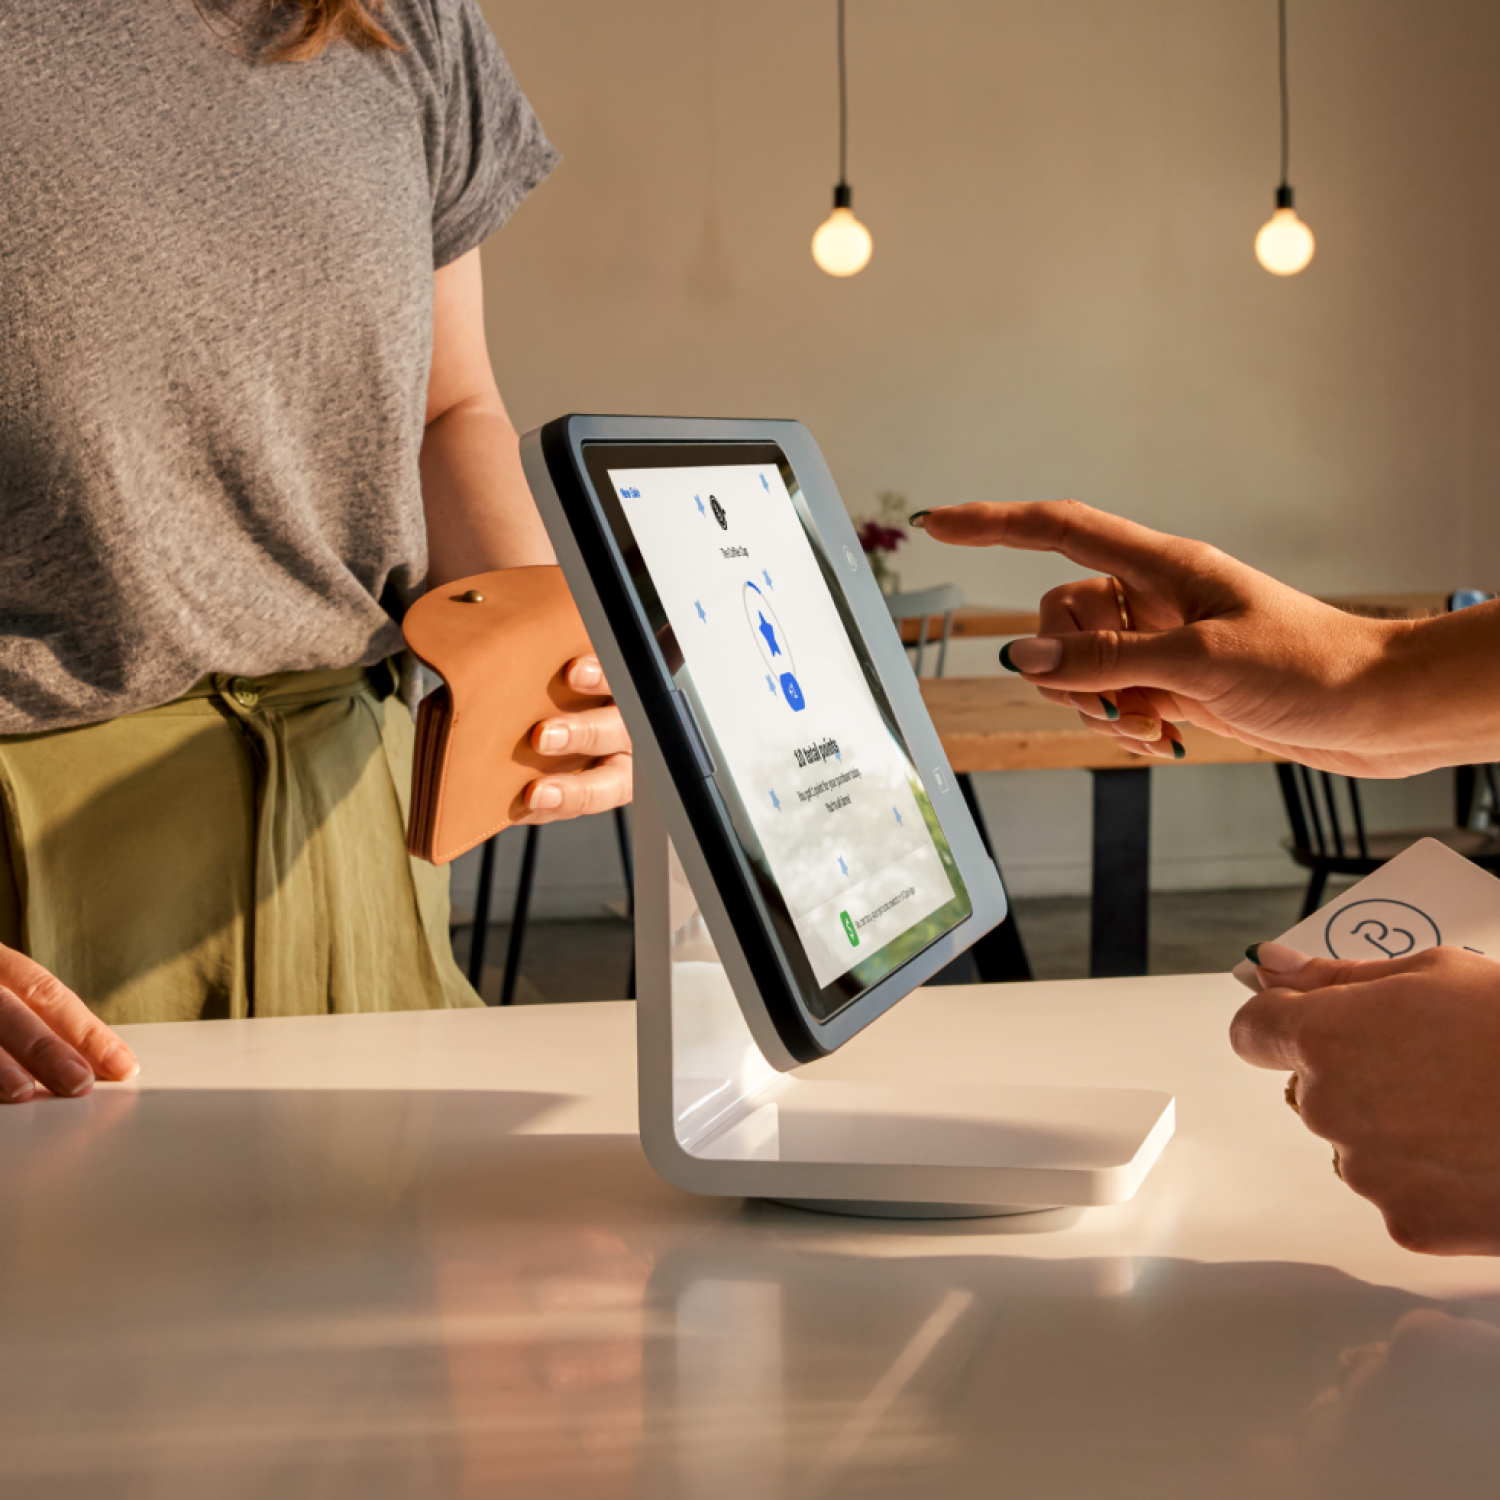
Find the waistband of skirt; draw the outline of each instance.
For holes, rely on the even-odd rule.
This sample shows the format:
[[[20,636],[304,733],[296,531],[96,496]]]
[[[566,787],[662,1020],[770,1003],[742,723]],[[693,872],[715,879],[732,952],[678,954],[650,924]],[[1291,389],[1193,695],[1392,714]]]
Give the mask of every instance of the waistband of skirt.
[[[208,674],[187,691],[161,708],[169,710],[175,705],[206,699],[221,699],[240,709],[282,709],[347,699],[369,692],[381,700],[395,694],[400,680],[395,662],[383,660],[373,665],[288,672],[258,676],[224,673]]]

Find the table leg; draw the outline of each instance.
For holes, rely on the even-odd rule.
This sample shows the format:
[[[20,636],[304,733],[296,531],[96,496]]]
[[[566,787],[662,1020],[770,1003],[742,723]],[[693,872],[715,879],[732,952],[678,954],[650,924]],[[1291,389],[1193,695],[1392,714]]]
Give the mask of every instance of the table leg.
[[[1150,766],[1093,770],[1093,835],[1090,958],[1090,975],[1095,978],[1145,975],[1148,965],[1150,814]]]
[[[1462,765],[1454,767],[1455,809],[1455,827],[1467,829],[1472,815],[1477,787],[1477,778],[1476,767],[1472,765]]]
[[[970,953],[981,982],[1031,981],[1034,976],[1012,911],[1003,922],[979,939],[970,950],[939,973],[930,983],[970,982],[968,973],[960,970],[967,971]],[[994,859],[993,847],[969,774],[959,774],[958,782],[986,852]]]

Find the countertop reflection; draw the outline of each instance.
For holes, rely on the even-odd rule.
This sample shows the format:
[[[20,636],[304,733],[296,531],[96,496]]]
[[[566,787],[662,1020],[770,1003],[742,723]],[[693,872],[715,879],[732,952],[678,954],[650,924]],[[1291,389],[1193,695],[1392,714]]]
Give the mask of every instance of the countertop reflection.
[[[684,1195],[653,1176],[633,1136],[632,1008],[627,1004],[139,1028],[130,1037],[146,1065],[140,1086],[0,1112],[0,1494],[281,1496],[918,1497],[1490,1496],[1500,1459],[1500,1265],[1416,1258],[1388,1243],[1375,1211],[1343,1190],[1280,1099],[1280,1079],[1239,1066],[1223,1039],[1238,991],[1220,977],[929,992],[912,999],[824,1069],[857,1077],[905,1069],[960,1080],[1107,1082],[1174,1089],[1181,1131],[1132,1205],[955,1224],[870,1222]]]

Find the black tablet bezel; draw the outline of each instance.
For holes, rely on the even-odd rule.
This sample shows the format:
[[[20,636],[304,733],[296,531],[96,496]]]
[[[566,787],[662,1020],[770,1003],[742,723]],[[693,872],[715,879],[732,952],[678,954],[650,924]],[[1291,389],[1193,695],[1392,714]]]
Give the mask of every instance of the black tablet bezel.
[[[993,915],[979,927],[973,914],[978,905],[1005,907],[996,876],[986,903],[976,903],[972,869],[966,877],[949,821],[969,816],[961,803],[940,809],[929,793],[934,815],[953,853],[952,868],[970,905],[944,930],[888,972],[850,994],[839,981],[819,987],[774,881],[763,887],[733,827],[730,811],[716,783],[695,721],[662,656],[625,554],[632,532],[606,473],[609,468],[719,464],[774,464],[807,494],[807,482],[781,440],[714,434],[702,438],[580,432],[570,423],[608,423],[608,419],[560,419],[539,433],[548,473],[648,720],[776,1033],[796,1061],[809,1061],[831,1051],[928,974],[922,972],[900,989],[902,975],[936,947],[957,952],[993,923]],[[917,759],[900,714],[886,692],[877,661],[860,646],[867,639],[815,519],[798,512],[878,705],[916,766]],[[941,766],[931,772],[946,790]],[[930,957],[918,967],[929,972],[935,965]],[[839,997],[830,1007],[827,992]]]

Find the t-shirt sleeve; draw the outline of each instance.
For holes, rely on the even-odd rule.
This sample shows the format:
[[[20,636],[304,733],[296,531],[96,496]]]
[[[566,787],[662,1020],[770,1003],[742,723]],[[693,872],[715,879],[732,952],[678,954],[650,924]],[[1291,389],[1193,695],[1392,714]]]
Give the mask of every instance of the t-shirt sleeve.
[[[432,234],[435,269],[451,263],[481,243],[508,219],[527,194],[548,175],[560,159],[513,75],[499,45],[474,0],[439,0],[437,8],[442,18],[442,139],[433,186]]]

